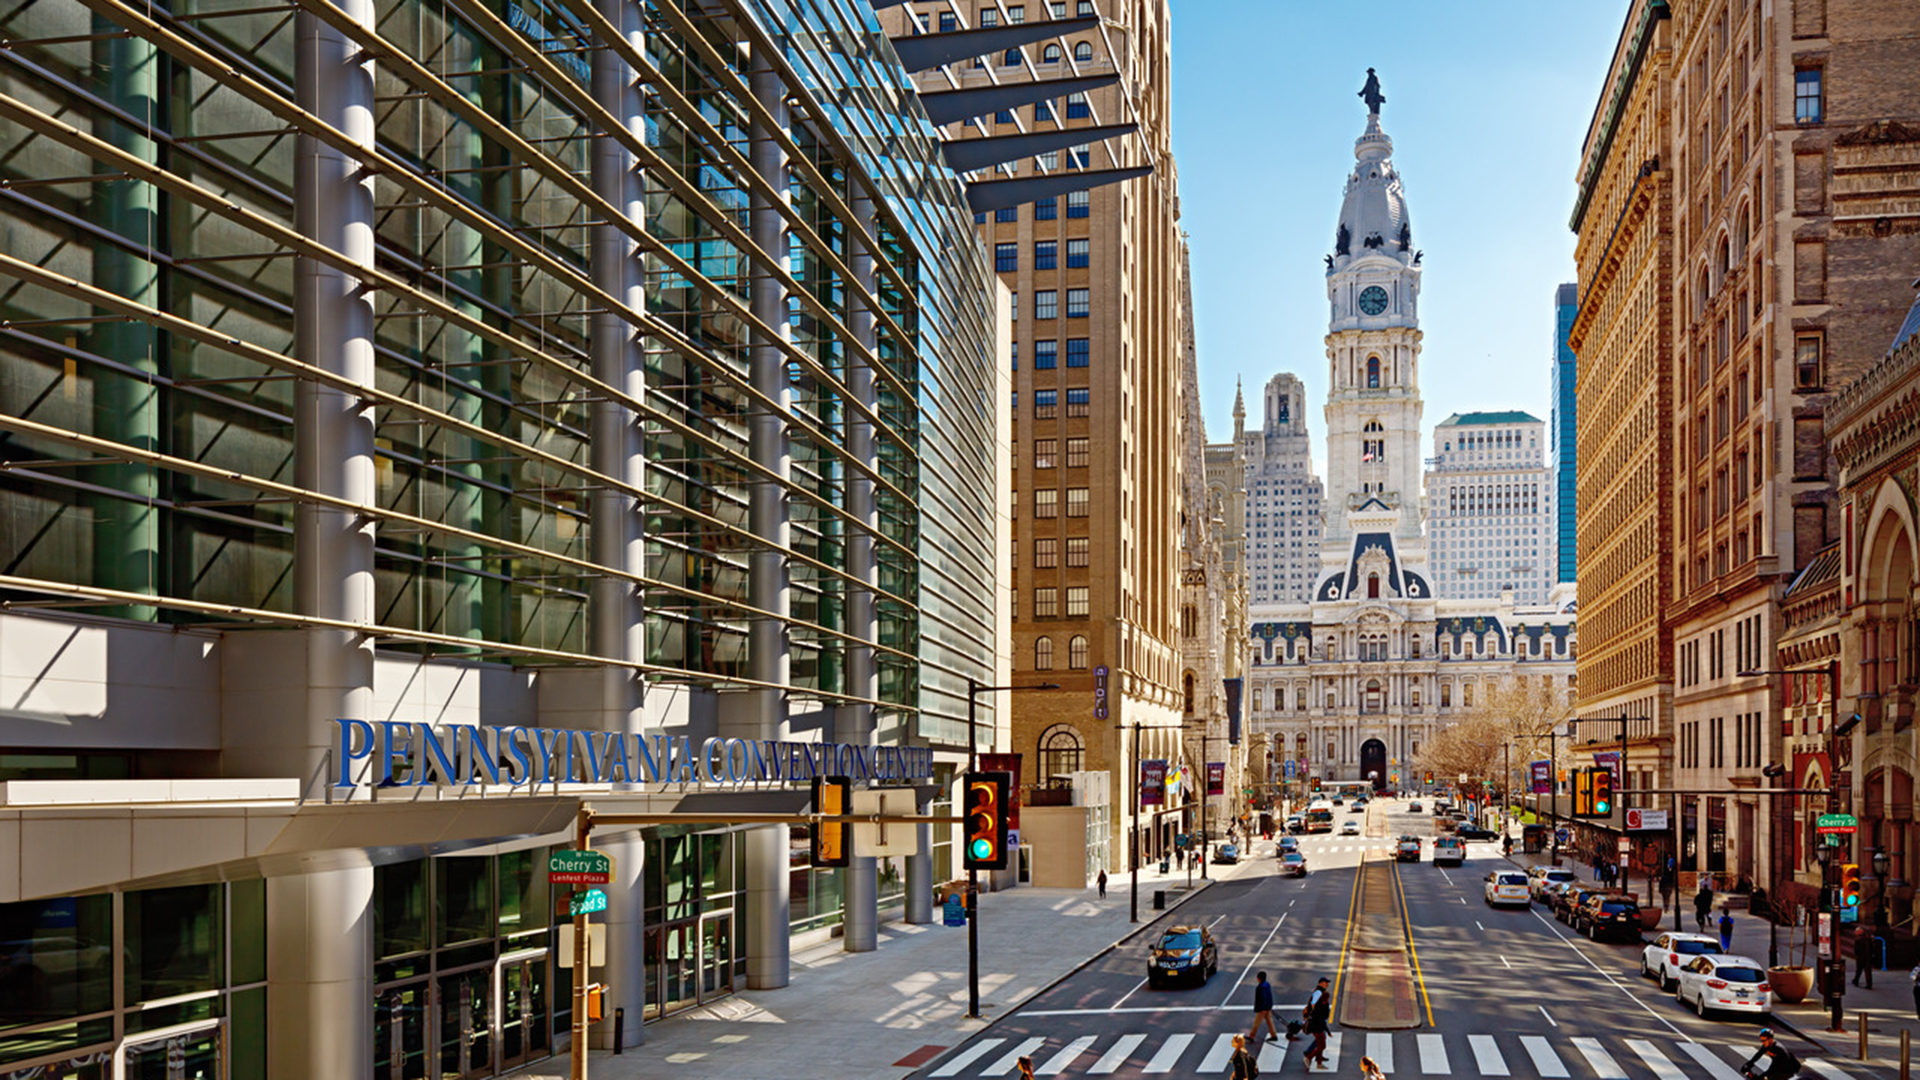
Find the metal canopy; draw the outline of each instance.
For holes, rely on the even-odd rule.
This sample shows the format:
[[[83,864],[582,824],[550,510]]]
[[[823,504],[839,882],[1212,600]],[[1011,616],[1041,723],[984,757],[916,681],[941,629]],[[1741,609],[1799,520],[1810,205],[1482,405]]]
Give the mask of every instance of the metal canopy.
[[[988,212],[1011,207],[1043,198],[1129,180],[1149,175],[1154,171],[1151,165],[1124,168],[1099,170],[1072,170],[1056,174],[974,182],[967,185],[968,208],[977,213]]]
[[[931,123],[942,126],[993,112],[1090,91],[1118,83],[1121,76],[1116,72],[1104,75],[1031,80],[1001,85],[993,85],[942,91],[923,92],[918,95]]]
[[[1086,145],[1103,139],[1128,135],[1137,131],[1137,125],[1128,123],[1072,129],[1051,129],[999,136],[947,140],[942,143],[942,153],[950,167],[959,172],[969,172],[1072,146]]]
[[[1072,33],[1096,29],[1101,21],[1096,16],[1067,19],[1054,19],[924,34],[910,34],[890,39],[905,69],[918,73],[952,63],[998,53],[1027,44]]]

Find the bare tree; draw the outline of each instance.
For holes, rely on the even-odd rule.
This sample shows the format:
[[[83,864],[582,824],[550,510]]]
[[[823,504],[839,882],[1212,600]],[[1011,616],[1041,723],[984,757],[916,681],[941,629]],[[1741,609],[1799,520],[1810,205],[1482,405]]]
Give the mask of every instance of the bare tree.
[[[1471,780],[1498,780],[1508,764],[1523,770],[1527,762],[1552,759],[1555,771],[1570,757],[1563,742],[1556,745],[1548,733],[1559,732],[1573,714],[1575,698],[1572,688],[1555,685],[1550,676],[1515,675],[1482,685],[1480,701],[1422,745],[1417,766],[1445,779],[1466,776]]]

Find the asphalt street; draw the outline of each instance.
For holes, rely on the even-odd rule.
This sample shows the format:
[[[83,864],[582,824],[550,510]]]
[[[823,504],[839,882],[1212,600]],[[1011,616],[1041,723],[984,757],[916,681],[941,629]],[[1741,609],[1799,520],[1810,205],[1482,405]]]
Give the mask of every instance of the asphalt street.
[[[1483,880],[1491,869],[1513,869],[1495,843],[1473,843],[1463,868],[1432,866],[1429,845],[1419,864],[1388,864],[1403,898],[1421,1023],[1411,1030],[1368,1031],[1335,1026],[1327,1072],[1357,1075],[1360,1055],[1371,1055],[1389,1074],[1654,1080],[1740,1080],[1737,1069],[1757,1044],[1758,1020],[1700,1019],[1638,973],[1641,945],[1592,943],[1556,921],[1543,906],[1491,908],[1484,903]],[[1317,977],[1339,979],[1361,857],[1369,850],[1390,856],[1397,835],[1432,836],[1430,817],[1405,813],[1406,801],[1375,801],[1367,835],[1302,837],[1311,872],[1305,880],[1278,877],[1273,843],[1256,840],[1242,864],[1211,867],[1212,885],[1125,945],[1106,954],[923,1068],[915,1077],[1014,1076],[1017,1057],[1031,1055],[1038,1075],[1146,1077],[1226,1074],[1232,1035],[1250,1030],[1255,973],[1265,970],[1275,987],[1277,1021],[1296,1018]],[[1146,986],[1147,950],[1161,928],[1206,925],[1220,946],[1218,970],[1203,985],[1158,989]],[[1875,1077],[1878,1071],[1853,1060],[1831,1060],[1818,1046],[1788,1039],[1812,1076],[1838,1079]],[[1305,1039],[1289,1045],[1283,1038],[1260,1048],[1261,1075],[1304,1074]]]

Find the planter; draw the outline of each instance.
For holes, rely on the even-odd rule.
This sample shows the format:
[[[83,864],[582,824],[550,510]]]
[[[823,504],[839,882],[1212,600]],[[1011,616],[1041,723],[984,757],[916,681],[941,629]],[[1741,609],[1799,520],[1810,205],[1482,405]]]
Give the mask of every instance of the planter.
[[[1655,931],[1659,928],[1664,912],[1664,908],[1654,907],[1644,907],[1639,910],[1642,931]]]
[[[1773,997],[1779,1001],[1791,1004],[1803,1001],[1812,991],[1814,979],[1814,971],[1811,967],[1790,965],[1768,968],[1768,978]]]

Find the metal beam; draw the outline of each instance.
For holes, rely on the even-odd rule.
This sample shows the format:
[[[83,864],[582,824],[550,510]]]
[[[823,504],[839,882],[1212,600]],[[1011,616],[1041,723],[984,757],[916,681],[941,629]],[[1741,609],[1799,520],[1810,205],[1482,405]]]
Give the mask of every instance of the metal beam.
[[[950,167],[957,172],[970,172],[1034,156],[1048,151],[1089,144],[1108,138],[1125,136],[1138,130],[1136,125],[1130,123],[1071,129],[1050,129],[1014,134],[944,141],[942,153]]]
[[[892,44],[904,67],[911,72],[918,73],[952,63],[998,53],[1027,44],[1078,32],[1096,29],[1100,25],[1097,16],[1066,19],[1054,19],[924,34],[909,34],[892,38]]]
[[[975,182],[967,185],[968,208],[977,213],[993,211],[1034,201],[1038,199],[1125,181],[1149,175],[1154,171],[1152,165],[1099,170],[1072,170],[1057,174]]]
[[[1105,75],[1029,80],[1001,85],[990,85],[943,91],[923,92],[918,95],[931,123],[941,126],[993,112],[1090,91],[1118,83],[1121,76],[1116,72]]]

